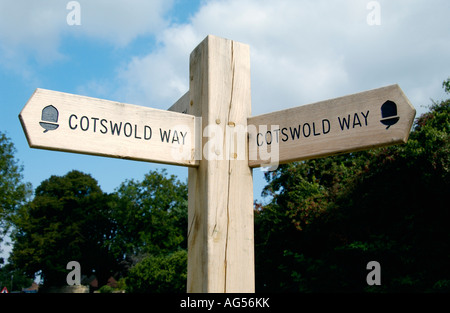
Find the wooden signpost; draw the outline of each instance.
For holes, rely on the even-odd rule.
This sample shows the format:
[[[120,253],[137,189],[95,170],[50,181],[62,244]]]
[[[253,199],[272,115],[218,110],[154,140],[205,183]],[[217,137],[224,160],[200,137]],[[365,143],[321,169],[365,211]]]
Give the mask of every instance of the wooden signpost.
[[[279,164],[361,150],[402,143],[406,143],[411,129],[415,114],[415,110],[397,84],[385,87],[338,98],[248,118],[249,129],[254,130],[250,134],[249,144],[250,166],[256,167],[275,160],[265,160],[262,154],[266,157],[273,155],[261,153],[276,147]]]
[[[192,116],[145,107],[47,90],[37,89],[26,104],[19,116],[29,143],[30,147],[105,156],[119,158],[188,166],[197,166],[199,162],[194,159],[195,144],[194,129],[194,117]]]
[[[251,117],[250,69],[250,54],[248,45],[210,35],[193,50],[190,56],[189,90],[167,111],[39,89],[32,96],[19,116],[30,147],[179,165],[189,167],[188,190],[188,269],[187,292],[254,292],[254,280],[253,182],[252,168],[271,163],[282,163],[406,142],[416,112],[399,87],[395,85],[273,113]]]

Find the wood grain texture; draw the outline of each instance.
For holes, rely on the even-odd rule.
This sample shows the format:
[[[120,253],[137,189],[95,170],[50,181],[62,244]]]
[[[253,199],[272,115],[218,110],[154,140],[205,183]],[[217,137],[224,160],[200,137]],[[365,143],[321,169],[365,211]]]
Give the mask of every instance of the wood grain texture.
[[[185,166],[197,166],[199,162],[194,159],[195,139],[194,117],[189,115],[100,99],[41,89],[36,89],[19,116],[30,147],[111,157]],[[42,113],[48,110],[53,113],[57,112],[57,122],[46,121],[48,115]]]
[[[396,144],[403,143],[407,141],[415,116],[415,110],[398,85],[393,85],[385,87],[289,109],[248,118],[249,129],[255,129],[249,135],[249,166],[256,167],[268,163],[268,155],[261,159],[261,152],[269,151],[277,144],[279,154],[271,157],[278,157],[278,164],[314,158]],[[385,115],[392,115],[382,117],[382,106],[387,102],[393,102],[385,107]]]
[[[188,91],[167,110],[169,111],[187,114],[189,111],[189,104],[190,100],[189,91]]]
[[[189,169],[188,257],[188,269],[187,292],[254,292],[253,190],[252,172],[248,165],[247,149],[236,151],[228,148],[231,144],[233,128],[237,125],[246,125],[251,109],[249,47],[240,43],[212,36],[208,36],[190,55],[190,88],[189,93],[191,106],[188,113],[202,117],[203,156],[197,169]]]

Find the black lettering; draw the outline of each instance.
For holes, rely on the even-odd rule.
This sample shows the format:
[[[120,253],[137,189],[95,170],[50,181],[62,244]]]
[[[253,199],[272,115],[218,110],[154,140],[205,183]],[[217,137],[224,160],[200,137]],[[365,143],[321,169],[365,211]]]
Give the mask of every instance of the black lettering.
[[[322,126],[323,134],[325,134],[329,133],[330,129],[330,121],[327,119],[323,119],[322,122]],[[325,123],[326,122],[328,126],[326,127],[328,127],[326,130]]]
[[[78,119],[76,115],[75,114],[71,114],[69,118],[69,127],[73,130],[75,130],[76,129],[78,125],[75,124],[74,128],[71,123],[73,117],[76,119]]]
[[[365,115],[362,111],[361,113],[364,117],[365,121],[365,126],[368,126],[368,123],[367,118],[369,114],[369,109]]]
[[[265,136],[266,142],[269,146],[270,145],[272,141],[272,135],[271,131],[267,131]],[[267,136],[267,135],[270,134],[270,143]]]
[[[124,134],[126,137],[130,137],[132,134],[132,126],[131,124],[127,122],[127,123],[124,124],[124,130],[123,128]],[[127,132],[127,126],[129,126],[129,131],[127,135]]]
[[[108,126],[104,124],[108,122],[107,121],[106,119],[102,119],[101,118],[100,123],[103,128],[102,130],[101,128],[100,132],[103,134],[106,134],[108,130],[107,127]]]
[[[279,143],[279,135],[280,129],[275,129],[277,130],[273,130],[273,132],[276,132],[276,142]]]
[[[80,127],[83,131],[87,131],[89,128],[89,121],[88,117],[84,116],[82,116],[82,118],[80,120]],[[85,120],[87,125],[86,126],[84,129],[83,124],[83,120]]]
[[[146,140],[150,140],[152,136],[152,130],[150,126],[145,125],[144,128],[144,139]]]
[[[259,144],[259,140],[257,139],[259,139],[259,135],[263,136],[262,135],[262,133],[258,133],[256,138],[257,142],[257,146],[262,146],[263,144],[264,143]]]
[[[187,133],[187,131],[183,136],[183,132],[180,131],[180,133],[183,139],[183,146],[185,143],[185,137]]]
[[[168,144],[171,130],[169,130],[168,134],[164,129],[164,135],[161,129],[160,127],[161,142],[164,142],[165,139]]]
[[[311,133],[311,128],[309,124],[307,123],[306,122],[303,126],[303,133],[304,137],[309,137]],[[305,127],[306,126],[308,126],[308,133],[306,136]]]
[[[100,119],[98,118],[93,117],[91,118],[94,122],[93,131],[96,132],[96,121]]]
[[[138,137],[137,134],[137,126],[135,123],[134,131],[135,129],[134,133],[135,131],[135,138],[138,139],[142,139],[142,137]]]
[[[284,137],[283,139],[282,137],[282,141],[285,142],[287,141],[289,137],[288,136],[285,132],[286,130],[287,132],[287,128],[282,128],[281,132]]]
[[[114,125],[112,121],[110,121],[111,133],[113,136],[117,131],[117,136],[121,135],[120,134],[122,123],[121,121],[120,124],[114,123]]]
[[[172,143],[172,145],[175,141],[179,143],[179,139],[178,134],[176,130],[174,130],[173,134]],[[176,140],[175,138],[176,136]]]
[[[344,126],[345,127],[348,129],[349,129],[350,121],[350,113],[347,120],[344,116],[341,123],[341,119],[339,116],[338,118],[340,126],[342,131],[344,130]]]
[[[313,135],[316,136],[321,135],[320,131],[319,133],[316,133],[315,126],[315,122],[313,122]]]
[[[297,128],[293,128],[289,127],[292,139],[293,141],[295,138],[296,135],[297,139],[299,139],[301,131],[300,128],[301,130],[301,126],[300,123],[297,130]]]
[[[362,125],[360,121],[359,117],[357,113],[354,114],[353,128],[355,128],[356,125],[360,125],[358,126],[362,127]],[[356,121],[357,119],[357,123]]]

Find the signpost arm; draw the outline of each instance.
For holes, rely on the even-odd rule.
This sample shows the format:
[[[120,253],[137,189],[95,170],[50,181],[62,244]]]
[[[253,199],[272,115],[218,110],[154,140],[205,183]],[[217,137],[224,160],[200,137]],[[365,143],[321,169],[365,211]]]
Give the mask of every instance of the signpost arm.
[[[415,109],[397,85],[319,102],[314,104],[251,117],[250,54],[248,45],[209,35],[190,55],[190,89],[167,111],[41,89],[37,89],[19,115],[30,147],[186,166],[189,166],[188,191],[188,263],[187,292],[255,292],[254,251],[253,190],[252,168],[269,163],[260,156],[264,150],[273,152],[276,162],[284,163],[406,142],[415,116]]]
[[[254,246],[253,213],[253,185],[252,170],[248,165],[247,138],[245,130],[251,109],[250,74],[250,55],[248,46],[237,42],[209,35],[190,55],[190,88],[189,92],[190,102],[189,113],[202,118],[202,144],[203,152],[198,168],[190,168],[188,183],[189,188],[188,205],[188,267],[187,292],[254,292]]]

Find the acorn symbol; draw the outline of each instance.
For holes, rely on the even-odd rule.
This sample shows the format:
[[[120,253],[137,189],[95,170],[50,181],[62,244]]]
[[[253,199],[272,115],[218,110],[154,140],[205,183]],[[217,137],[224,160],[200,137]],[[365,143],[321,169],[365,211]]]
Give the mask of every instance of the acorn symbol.
[[[41,120],[44,122],[39,122],[40,125],[45,129],[44,132],[45,133],[50,130],[54,130],[58,128],[60,126],[57,124],[58,120],[58,115],[59,115],[58,111],[54,106],[50,105],[45,107],[42,111]]]
[[[387,126],[386,129],[389,129],[389,127],[395,124],[399,121],[400,117],[398,116],[397,115],[397,106],[395,102],[388,100],[381,107],[381,113],[382,119],[379,121],[383,124]]]

